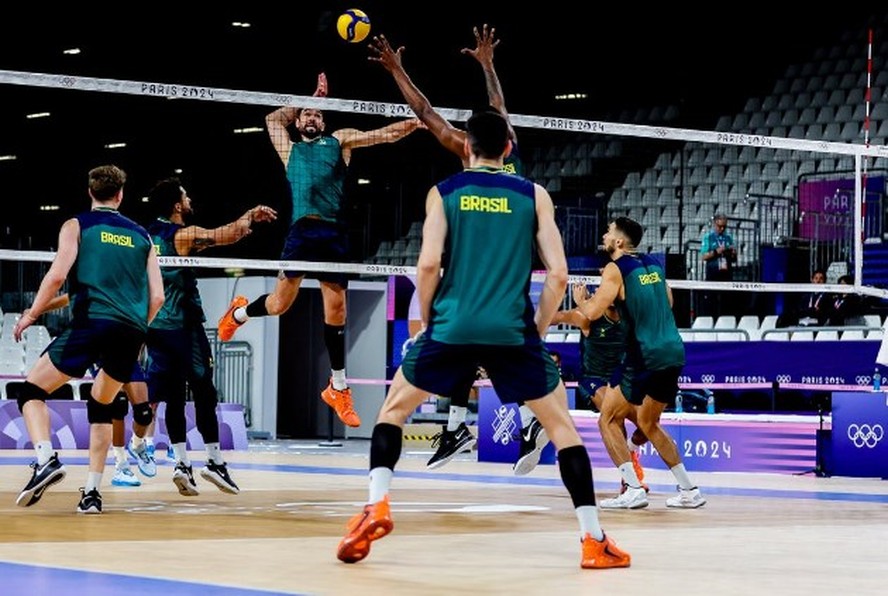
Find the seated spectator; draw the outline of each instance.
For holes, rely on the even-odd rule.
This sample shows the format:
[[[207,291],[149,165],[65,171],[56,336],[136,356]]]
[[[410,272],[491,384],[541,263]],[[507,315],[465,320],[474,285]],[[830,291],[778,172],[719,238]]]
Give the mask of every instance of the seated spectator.
[[[813,292],[805,296],[800,306],[799,311],[798,326],[823,326],[829,321],[833,313],[833,296],[827,294],[823,292]],[[825,284],[826,280],[825,270],[817,269],[813,273],[811,279],[811,284]]]
[[[824,326],[829,321],[833,310],[834,297],[824,292],[812,292],[808,294],[801,294],[795,305],[780,315],[775,327],[808,326]],[[811,284],[826,284],[826,275],[824,269],[816,269],[811,275]]]
[[[856,325],[867,325],[864,316],[864,306],[862,301],[860,295],[852,293],[842,293],[833,295],[832,313],[827,324],[833,326]],[[841,285],[853,285],[853,276],[849,274],[838,278],[837,283]]]

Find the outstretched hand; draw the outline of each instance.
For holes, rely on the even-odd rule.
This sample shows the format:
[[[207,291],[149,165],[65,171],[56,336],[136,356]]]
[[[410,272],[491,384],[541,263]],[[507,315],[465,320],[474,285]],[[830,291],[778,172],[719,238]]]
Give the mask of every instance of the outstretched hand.
[[[387,39],[383,34],[378,36],[374,36],[371,42],[368,46],[370,53],[368,60],[380,63],[387,71],[391,72],[403,69],[401,59],[401,55],[405,48],[404,46],[399,46],[397,50],[394,50]]]
[[[574,301],[578,306],[589,300],[590,296],[587,286],[585,284],[575,283],[572,287],[572,296]]]
[[[250,222],[269,222],[277,219],[277,213],[273,208],[263,205],[258,205],[250,210]]]
[[[326,97],[328,93],[328,84],[325,72],[321,72],[318,76],[316,89],[313,94],[314,97]]]
[[[30,313],[30,308],[26,308],[16,322],[13,329],[13,336],[16,342],[20,342],[22,340],[24,331],[37,321]]]
[[[493,61],[494,50],[499,44],[501,40],[495,39],[495,28],[484,24],[480,32],[478,28],[474,26],[473,31],[477,45],[474,49],[466,48],[461,49],[461,53],[470,55],[482,64],[491,64]]]

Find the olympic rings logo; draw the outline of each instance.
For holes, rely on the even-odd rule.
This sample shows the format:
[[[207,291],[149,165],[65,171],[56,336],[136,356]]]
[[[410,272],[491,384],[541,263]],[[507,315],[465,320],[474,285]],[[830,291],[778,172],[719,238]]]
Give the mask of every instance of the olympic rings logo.
[[[858,375],[855,379],[857,384],[862,386],[865,385],[869,385],[871,381],[871,377],[867,375]]]
[[[781,383],[785,384],[791,382],[792,378],[790,375],[777,375],[775,379],[777,383]]]
[[[884,430],[881,424],[873,424],[875,425],[863,424],[859,425],[855,424],[850,424],[847,430],[847,436],[856,448],[874,448],[881,441],[884,436]]]
[[[704,383],[710,384],[715,382],[715,375],[711,374],[703,374],[705,375],[701,375],[701,382]]]

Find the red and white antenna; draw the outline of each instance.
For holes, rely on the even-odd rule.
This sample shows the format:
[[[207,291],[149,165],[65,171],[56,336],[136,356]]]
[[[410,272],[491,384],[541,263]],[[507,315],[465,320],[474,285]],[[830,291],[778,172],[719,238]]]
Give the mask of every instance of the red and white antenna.
[[[872,56],[873,40],[873,28],[868,29],[867,64],[867,72],[865,102],[864,139],[865,146],[869,149],[870,143],[869,137],[870,121],[870,112],[872,88],[871,84],[873,64]],[[869,156],[863,155],[862,172],[861,219],[862,235],[862,240],[865,240],[866,216],[867,177]]]

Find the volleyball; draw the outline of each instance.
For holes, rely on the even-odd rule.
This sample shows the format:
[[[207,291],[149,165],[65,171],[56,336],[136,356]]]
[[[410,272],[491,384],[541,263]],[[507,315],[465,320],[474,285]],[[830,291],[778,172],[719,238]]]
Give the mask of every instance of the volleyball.
[[[357,43],[363,41],[369,33],[371,27],[369,17],[362,11],[358,9],[349,9],[339,16],[337,22],[337,31],[341,38],[351,43]]]

